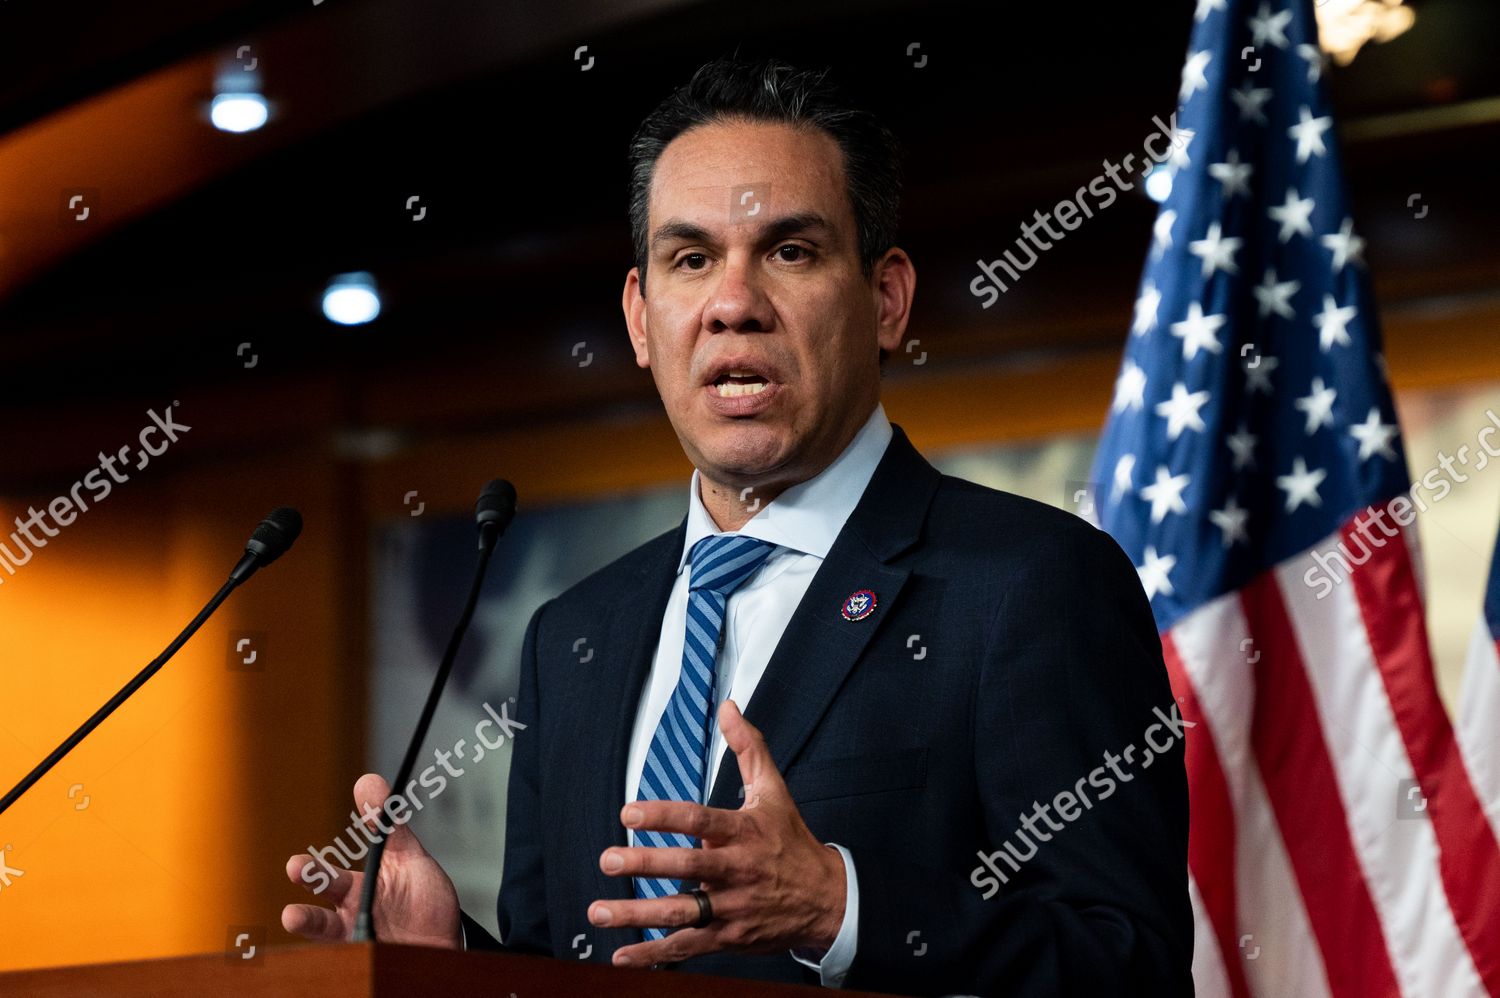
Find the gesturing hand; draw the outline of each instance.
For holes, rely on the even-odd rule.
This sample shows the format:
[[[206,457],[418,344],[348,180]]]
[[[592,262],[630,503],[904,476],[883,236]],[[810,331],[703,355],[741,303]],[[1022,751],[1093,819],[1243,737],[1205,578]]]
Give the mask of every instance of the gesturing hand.
[[[387,842],[379,874],[373,911],[376,936],[382,941],[458,949],[462,946],[458,895],[449,877],[420,843],[405,823],[396,825]],[[321,896],[336,906],[332,909],[309,904],[287,904],[282,913],[282,926],[289,932],[317,941],[346,941],[350,937],[358,907],[364,873],[331,868],[302,853],[289,858],[286,869],[289,879],[313,891],[314,870],[304,880],[303,873],[310,865],[332,878]],[[385,780],[377,774],[365,774],[354,786],[354,798],[360,814],[378,817],[390,790]],[[367,827],[378,828],[374,821],[366,817]]]
[[[645,847],[612,847],[601,853],[600,868],[611,876],[668,878],[683,881],[685,890],[698,881],[711,899],[713,920],[704,928],[681,928],[664,938],[621,947],[612,958],[616,965],[650,966],[726,949],[758,953],[805,947],[826,950],[836,938],[843,919],[846,888],[844,862],[837,851],[820,843],[803,821],[761,735],[731,700],[724,702],[717,717],[729,749],[736,754],[746,802],[736,810],[710,808],[688,801],[636,801],[623,807],[620,820],[629,828],[681,833],[698,838],[703,848]],[[650,899],[598,900],[588,908],[590,923],[600,926],[689,927],[700,918],[696,898],[682,895]]]

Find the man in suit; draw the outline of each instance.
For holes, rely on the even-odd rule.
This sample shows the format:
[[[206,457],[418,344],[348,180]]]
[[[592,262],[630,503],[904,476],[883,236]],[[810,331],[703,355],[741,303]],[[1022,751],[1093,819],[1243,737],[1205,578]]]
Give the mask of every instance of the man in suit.
[[[1064,511],[937,473],[878,401],[882,362],[903,340],[915,287],[914,265],[894,243],[900,180],[893,137],[872,115],[848,107],[822,76],[775,63],[710,62],[648,117],[632,142],[632,225],[637,256],[622,301],[637,364],[650,370],[693,471],[685,520],[541,606],[524,635],[499,918],[504,949],[577,960],[581,935],[591,961],[912,994],[1190,995],[1192,921],[1186,885],[1187,800],[1178,720],[1152,615],[1131,563],[1108,536]],[[375,914],[381,939],[477,949],[502,947],[461,911],[450,881],[402,823],[386,850]],[[346,872],[327,891],[335,909],[289,904],[284,927],[312,938],[347,939],[361,876]],[[389,790],[377,775],[356,784],[356,802],[379,807]],[[306,884],[310,857],[294,856],[287,875]],[[596,654],[584,664],[573,650],[582,637]]]

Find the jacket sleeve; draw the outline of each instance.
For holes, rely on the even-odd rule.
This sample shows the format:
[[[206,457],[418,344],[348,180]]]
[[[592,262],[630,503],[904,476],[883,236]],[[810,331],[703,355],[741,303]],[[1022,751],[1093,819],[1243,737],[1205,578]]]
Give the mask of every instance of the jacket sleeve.
[[[1191,996],[1192,917],[1187,888],[1187,799],[1181,729],[1160,722],[1177,717],[1155,623],[1133,565],[1108,535],[1079,521],[1047,534],[1053,549],[1028,559],[1006,580],[981,663],[974,706],[974,767],[990,866],[980,856],[895,856],[869,847],[850,849],[859,872],[861,901],[857,952],[844,986],[912,994],[1151,996]],[[993,856],[1007,842],[1015,852]]]

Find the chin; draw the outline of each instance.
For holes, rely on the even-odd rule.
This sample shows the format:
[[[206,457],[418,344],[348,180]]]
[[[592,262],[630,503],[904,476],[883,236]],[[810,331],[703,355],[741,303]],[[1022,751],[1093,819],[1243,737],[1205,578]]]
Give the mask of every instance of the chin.
[[[723,473],[743,477],[754,477],[776,468],[783,463],[786,449],[783,430],[750,420],[710,427],[700,438],[699,450],[710,467],[720,469]]]

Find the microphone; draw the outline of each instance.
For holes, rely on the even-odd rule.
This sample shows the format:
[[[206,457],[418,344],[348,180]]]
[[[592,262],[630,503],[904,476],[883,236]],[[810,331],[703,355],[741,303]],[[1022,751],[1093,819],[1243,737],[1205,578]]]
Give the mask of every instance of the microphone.
[[[232,571],[229,579],[237,584],[244,582],[259,568],[270,564],[287,551],[299,536],[302,529],[302,519],[298,511],[290,507],[279,507],[271,512],[256,528],[247,544],[245,553]]]
[[[476,523],[479,534],[479,555],[474,576],[463,610],[451,636],[395,780],[391,785],[393,792],[407,784],[454,662],[458,648],[471,620],[489,561],[499,538],[512,521],[516,507],[516,490],[507,480],[495,479],[485,485],[476,504]],[[365,866],[359,906],[351,936],[352,942],[372,942],[376,939],[372,914],[379,871],[387,837],[377,824]]]
[[[245,553],[225,583],[205,606],[159,656],[137,674],[0,800],[0,815],[159,670],[202,625],[235,589],[260,567],[269,564],[288,550],[301,532],[303,520],[296,509],[281,506],[267,516],[256,529],[247,544]]]
[[[480,534],[480,548],[482,551],[488,535],[492,545],[507,528],[515,515],[517,497],[513,485],[504,479],[495,479],[486,484],[476,504],[476,519]]]

